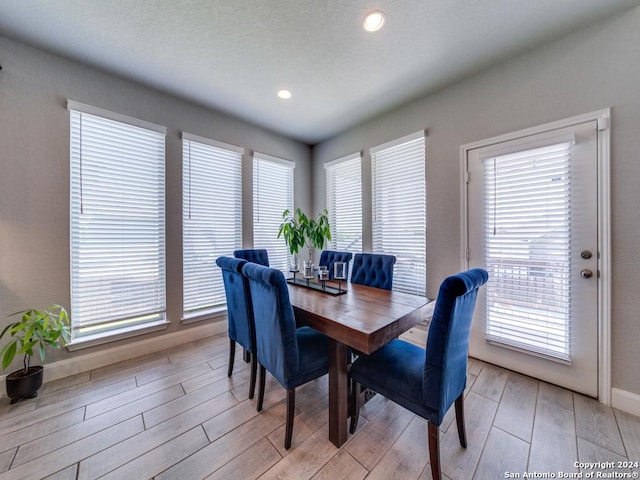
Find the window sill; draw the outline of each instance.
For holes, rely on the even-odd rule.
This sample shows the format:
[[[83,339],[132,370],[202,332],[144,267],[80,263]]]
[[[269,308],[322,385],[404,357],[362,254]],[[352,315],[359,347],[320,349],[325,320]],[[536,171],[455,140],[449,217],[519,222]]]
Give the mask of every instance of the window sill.
[[[169,324],[167,320],[157,320],[159,321],[129,327],[98,334],[85,336],[74,340],[65,347],[70,351],[73,351],[113,342],[132,337],[166,329]]]
[[[191,312],[184,315],[181,319],[181,324],[189,324],[209,320],[217,320],[222,317],[226,316],[227,310],[226,305],[205,310],[201,310],[196,312]]]

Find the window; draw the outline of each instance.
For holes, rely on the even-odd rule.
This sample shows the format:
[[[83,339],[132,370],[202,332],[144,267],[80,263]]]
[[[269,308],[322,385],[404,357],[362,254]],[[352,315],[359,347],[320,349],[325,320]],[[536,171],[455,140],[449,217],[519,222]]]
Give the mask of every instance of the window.
[[[572,141],[564,142],[484,159],[485,227],[484,235],[486,268],[492,275],[486,291],[486,339],[564,360],[570,360],[571,274],[570,256],[571,244],[571,173],[570,168]]]
[[[425,168],[425,132],[419,132],[371,149],[372,162],[373,218],[373,250],[378,253],[385,253],[395,255],[396,259],[394,278],[394,289],[420,295],[426,295],[426,191]]]
[[[329,247],[334,250],[357,252],[362,252],[362,191],[361,168],[361,154],[354,154],[326,164],[327,207],[330,221],[332,239]]]
[[[294,192],[294,163],[265,155],[256,153],[254,157],[253,168],[253,206],[254,248],[264,248],[268,250],[270,266],[286,272],[288,268],[288,248],[283,238],[278,238],[279,227],[283,220],[282,214],[285,209],[293,210]]]
[[[242,246],[242,159],[244,149],[183,133],[183,313],[185,317],[201,315],[223,305],[226,301],[223,281],[215,262],[218,256],[229,254]]]
[[[70,135],[71,167],[71,298],[72,340],[79,342],[87,342],[118,334],[127,334],[148,327],[159,328],[165,324],[165,232],[164,175],[165,131],[162,127],[74,102],[69,100],[71,130]]]

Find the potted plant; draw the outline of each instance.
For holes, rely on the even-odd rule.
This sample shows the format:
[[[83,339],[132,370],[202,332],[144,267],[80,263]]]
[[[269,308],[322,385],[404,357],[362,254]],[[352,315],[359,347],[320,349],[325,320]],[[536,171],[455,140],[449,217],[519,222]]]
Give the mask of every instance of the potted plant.
[[[6,334],[10,336],[10,340],[0,351],[3,369],[7,369],[17,355],[23,355],[23,368],[6,375],[6,390],[12,404],[23,398],[32,398],[37,396],[37,392],[43,381],[43,366],[30,366],[31,357],[37,349],[42,362],[45,358],[47,345],[57,348],[65,346],[70,340],[70,330],[68,313],[61,305],[54,305],[44,310],[29,309],[9,315],[10,317],[20,315],[20,320],[6,326],[0,335],[0,340]]]
[[[289,248],[290,253],[296,257],[301,247],[306,246],[308,250],[308,263],[312,263],[314,249],[322,249],[326,241],[331,240],[331,234],[328,213],[326,209],[318,215],[317,219],[310,218],[299,208],[292,214],[287,208],[283,213],[283,222],[280,226],[278,234],[278,238],[283,236]]]

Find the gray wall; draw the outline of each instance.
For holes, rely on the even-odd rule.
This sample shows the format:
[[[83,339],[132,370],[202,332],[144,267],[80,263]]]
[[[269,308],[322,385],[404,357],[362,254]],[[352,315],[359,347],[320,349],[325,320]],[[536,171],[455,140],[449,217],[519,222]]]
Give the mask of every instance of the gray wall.
[[[181,150],[180,132],[184,131],[247,148],[243,168],[245,191],[243,197],[243,234],[245,246],[250,247],[252,240],[251,150],[296,162],[295,175],[295,204],[306,210],[311,206],[310,181],[310,147],[220,113],[206,109],[134,83],[4,38],[0,38],[0,139],[0,330],[8,321],[5,315],[28,307],[43,308],[54,303],[70,306],[69,236],[69,116],[65,102],[70,99],[162,125],[167,126],[166,149],[167,303],[169,328],[160,335],[187,327],[180,324],[182,309]],[[48,362],[71,355],[81,355],[104,346],[75,352],[54,351],[47,358]]]
[[[357,151],[363,151],[363,187],[365,250],[371,246],[370,180],[369,148],[424,128],[428,128],[427,149],[427,279],[429,296],[435,297],[441,279],[459,269],[460,262],[460,145],[521,129],[608,107],[612,108],[611,164],[612,290],[612,386],[640,395],[640,376],[637,371],[639,338],[640,298],[638,293],[640,282],[640,217],[639,213],[640,145],[640,6],[621,15],[583,29],[554,42],[521,55],[459,83],[410,103],[314,147],[313,153],[314,209],[325,206],[324,163]]]

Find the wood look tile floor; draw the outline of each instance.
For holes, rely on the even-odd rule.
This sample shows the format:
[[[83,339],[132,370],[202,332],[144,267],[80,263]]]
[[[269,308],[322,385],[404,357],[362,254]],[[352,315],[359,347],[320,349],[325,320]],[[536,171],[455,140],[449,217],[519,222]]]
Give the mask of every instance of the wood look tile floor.
[[[326,377],[298,389],[292,449],[283,449],[285,404],[285,392],[269,375],[264,410],[257,414],[254,400],[248,400],[249,368],[241,359],[237,359],[233,377],[227,378],[228,337],[216,336],[177,348],[120,363],[45,384],[37,398],[10,405],[7,398],[0,398],[0,480],[13,479],[158,479],[314,479],[431,479],[425,421],[378,395],[363,407],[358,430],[340,450],[328,441]],[[468,449],[460,448],[452,410],[441,425],[441,460],[445,479],[507,479],[507,474],[540,473],[580,473],[576,462],[640,461],[640,418],[604,406],[589,398],[470,358],[465,407]],[[594,471],[584,467],[583,474]]]

